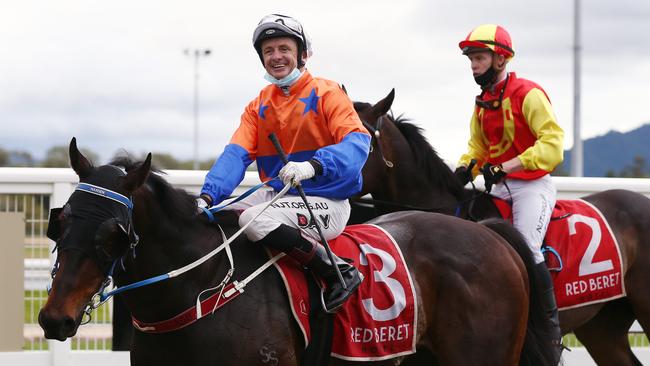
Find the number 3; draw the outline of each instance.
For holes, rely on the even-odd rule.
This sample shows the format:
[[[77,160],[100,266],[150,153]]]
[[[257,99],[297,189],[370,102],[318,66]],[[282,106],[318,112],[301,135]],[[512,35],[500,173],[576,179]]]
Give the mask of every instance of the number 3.
[[[368,265],[367,254],[374,254],[378,256],[382,263],[382,267],[381,271],[373,271],[373,277],[375,282],[385,283],[393,297],[394,303],[386,309],[380,309],[375,306],[372,298],[368,298],[362,299],[362,303],[366,312],[376,321],[385,321],[397,318],[401,312],[405,309],[406,305],[405,291],[400,282],[394,279],[389,277],[396,269],[396,263],[389,253],[380,249],[375,248],[368,244],[360,244],[360,265]]]

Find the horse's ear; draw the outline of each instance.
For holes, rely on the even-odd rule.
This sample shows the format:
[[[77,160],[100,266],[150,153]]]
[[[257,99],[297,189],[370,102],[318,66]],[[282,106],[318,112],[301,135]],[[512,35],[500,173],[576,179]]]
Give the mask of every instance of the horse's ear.
[[[92,169],[92,165],[87,159],[79,150],[76,143],[76,139],[77,138],[73,137],[70,143],[69,148],[69,152],[70,162],[71,166],[81,180],[82,179],[86,178],[90,173]]]
[[[341,84],[341,88],[347,96],[348,95],[349,95],[346,88],[344,84]]]
[[[125,180],[124,187],[128,192],[133,192],[143,184],[150,173],[151,165],[152,154],[149,153],[146,158],[144,162],[140,164],[137,168],[133,169],[127,173]]]
[[[394,100],[395,92],[394,87],[387,96],[372,107],[374,114],[379,117],[380,116],[385,115],[391,108],[392,104]]]

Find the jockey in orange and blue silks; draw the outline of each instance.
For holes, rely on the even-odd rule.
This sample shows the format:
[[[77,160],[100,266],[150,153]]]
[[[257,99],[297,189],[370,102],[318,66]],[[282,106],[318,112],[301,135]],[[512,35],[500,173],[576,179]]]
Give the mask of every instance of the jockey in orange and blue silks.
[[[267,135],[275,131],[290,161],[302,162],[312,160],[319,173],[314,178],[301,182],[306,194],[337,199],[346,199],[360,191],[362,184],[360,172],[368,156],[369,136],[347,96],[336,83],[312,76],[306,69],[288,90],[289,94],[285,95],[282,89],[272,84],[263,89],[257,98],[250,102],[241,117],[241,123],[222,154],[208,174],[202,192],[210,195],[213,203],[219,203],[230,195],[243,178],[246,167],[256,159],[260,179],[265,182],[271,177],[277,176],[283,164]],[[283,183],[271,180],[270,184],[277,191],[281,190]],[[289,193],[297,194],[294,187]]]
[[[327,285],[324,295],[324,305],[328,311],[335,311],[354,292],[363,279],[354,266],[335,256],[332,264],[323,246],[318,243],[320,237],[313,221],[318,219],[326,240],[332,239],[342,232],[351,212],[347,199],[361,190],[362,184],[361,170],[368,156],[370,145],[370,136],[362,124],[350,100],[337,83],[313,76],[305,68],[305,61],[312,55],[311,44],[300,23],[292,17],[276,14],[263,17],[253,33],[253,44],[266,71],[265,79],[270,82],[246,107],[241,117],[240,125],[221,155],[207,174],[200,196],[196,201],[199,207],[217,204],[229,196],[242,180],[247,166],[256,160],[260,179],[268,184],[271,188],[258,190],[246,198],[231,205],[230,209],[240,211],[240,225],[252,222],[245,232],[249,239],[286,253],[324,279]],[[316,218],[311,218],[306,206],[294,189],[263,211],[266,205],[286,183],[298,183],[302,185]],[[284,166],[268,135],[275,132],[290,162]],[[333,265],[338,266],[346,284],[345,288],[339,283]],[[280,176],[282,182],[269,179]]]
[[[559,339],[559,326],[551,278],[545,265],[541,249],[556,198],[556,190],[549,174],[563,161],[563,130],[558,124],[546,92],[536,83],[519,77],[513,72],[507,72],[506,66],[515,54],[510,34],[502,27],[494,24],[484,24],[474,29],[458,44],[464,54],[469,58],[474,79],[481,87],[481,94],[476,97],[474,109],[470,124],[470,137],[466,153],[459,160],[456,175],[464,185],[480,171],[484,177],[487,191],[512,203],[513,224],[523,235],[535,258],[537,271],[543,279],[547,311],[551,314],[555,327],[555,337]],[[467,170],[471,160],[477,160],[473,173]]]

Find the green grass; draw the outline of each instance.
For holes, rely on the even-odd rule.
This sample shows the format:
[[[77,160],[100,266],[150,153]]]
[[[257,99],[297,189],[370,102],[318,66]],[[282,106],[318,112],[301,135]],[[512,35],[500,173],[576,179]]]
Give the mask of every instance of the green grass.
[[[24,321],[26,324],[37,323],[38,313],[45,303],[47,299],[47,291],[43,290],[24,290],[24,306],[25,314]],[[103,323],[109,323],[111,322],[108,310],[104,310],[108,304],[104,304],[97,309],[92,313],[92,318],[94,322]]]
[[[642,333],[629,333],[628,337],[631,347],[646,347],[650,346],[650,343],[646,335]],[[564,336],[562,341],[563,345],[570,348],[575,347],[585,347],[576,337],[573,333],[571,333]]]
[[[73,338],[71,341],[71,350],[112,350],[112,339],[100,340],[93,340]],[[24,344],[23,349],[27,351],[32,350],[46,351],[49,350],[49,343],[45,339],[41,338],[34,341],[25,340]]]
[[[32,325],[38,324],[38,313],[47,300],[47,291],[43,290],[33,291],[27,289],[24,293],[24,323]],[[73,338],[71,341],[71,350],[110,350],[112,346],[112,339],[99,339]],[[49,343],[41,337],[37,337],[32,340],[25,339],[23,350],[49,350]],[[105,304],[92,313],[93,322],[100,323],[110,323],[110,316]]]
[[[45,303],[47,298],[47,291],[43,290],[24,290],[24,323],[29,324],[37,323],[38,317],[38,313]]]
[[[112,340],[110,339],[102,340],[95,340],[81,339],[73,338],[72,340],[71,349],[76,350],[112,350]]]
[[[24,250],[24,257],[27,258],[41,259],[45,259],[50,257],[50,248],[48,247],[39,246],[37,247],[25,247]]]

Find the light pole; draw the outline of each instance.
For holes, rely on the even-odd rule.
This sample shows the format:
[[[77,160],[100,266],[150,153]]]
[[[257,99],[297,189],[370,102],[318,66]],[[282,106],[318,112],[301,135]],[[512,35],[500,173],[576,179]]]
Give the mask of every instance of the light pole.
[[[198,151],[199,119],[199,61],[200,57],[206,57],[211,54],[211,50],[206,48],[204,49],[199,48],[193,49],[184,49],[184,54],[188,56],[193,56],[194,60],[194,86],[193,109],[194,132],[193,141],[193,169],[198,171],[199,167]]]
[[[581,136],[581,82],[580,78],[581,74],[581,47],[580,24],[580,0],[574,0],[574,45],[573,49],[574,71],[574,99],[573,128],[574,140],[571,159],[571,176],[579,177],[583,176],[583,142]]]

